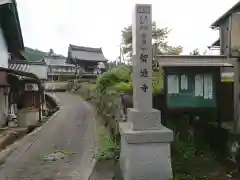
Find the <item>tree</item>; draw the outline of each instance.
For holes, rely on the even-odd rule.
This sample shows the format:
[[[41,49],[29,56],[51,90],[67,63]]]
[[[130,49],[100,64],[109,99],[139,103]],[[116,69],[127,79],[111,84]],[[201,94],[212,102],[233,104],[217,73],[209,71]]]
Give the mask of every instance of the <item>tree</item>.
[[[197,48],[195,48],[191,53],[190,51],[190,55],[200,55],[199,49]]]
[[[197,48],[195,48],[191,53],[190,51],[190,55],[206,55],[207,54],[207,50],[206,50],[201,53],[200,54],[200,50]]]
[[[153,51],[155,55],[167,54],[168,55],[179,55],[182,51],[183,48],[180,46],[173,46],[169,45],[167,41],[168,35],[170,32],[171,31],[167,28],[158,28],[155,21],[152,24],[152,37],[154,42],[153,45]],[[132,25],[125,27],[124,28],[122,31],[122,47],[124,54],[130,57],[131,60],[132,52]]]

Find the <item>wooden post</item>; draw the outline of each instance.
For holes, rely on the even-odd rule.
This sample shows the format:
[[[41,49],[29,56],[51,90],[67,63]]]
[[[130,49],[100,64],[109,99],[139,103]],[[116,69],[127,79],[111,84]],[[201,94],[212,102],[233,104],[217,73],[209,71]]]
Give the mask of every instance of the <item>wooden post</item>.
[[[240,59],[238,59],[235,61],[234,70],[234,131],[239,134],[240,132]]]

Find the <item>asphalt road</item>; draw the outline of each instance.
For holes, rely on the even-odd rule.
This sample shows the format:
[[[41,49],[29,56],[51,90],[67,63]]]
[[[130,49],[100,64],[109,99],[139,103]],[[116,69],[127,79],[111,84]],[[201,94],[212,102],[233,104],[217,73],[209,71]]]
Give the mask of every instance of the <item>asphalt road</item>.
[[[5,163],[0,168],[0,180],[82,180],[86,174],[90,167],[90,164],[94,149],[94,135],[93,131],[94,125],[94,109],[85,102],[81,100],[78,96],[66,93],[55,93],[61,105],[60,112],[48,122],[44,124],[40,131],[39,131],[32,137],[21,144],[19,148],[12,153],[7,159]],[[64,153],[65,157],[62,159],[54,161],[48,161],[44,160],[45,154],[60,151]]]

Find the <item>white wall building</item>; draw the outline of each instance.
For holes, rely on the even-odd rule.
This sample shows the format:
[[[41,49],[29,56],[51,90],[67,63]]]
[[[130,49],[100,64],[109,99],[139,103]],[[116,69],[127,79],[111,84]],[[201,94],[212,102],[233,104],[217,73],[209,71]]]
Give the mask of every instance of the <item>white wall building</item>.
[[[9,57],[13,57],[17,58],[22,56],[21,55],[20,51],[24,50],[24,46],[22,36],[20,25],[17,8],[16,1],[14,0],[0,0],[0,126],[2,126],[6,120],[8,113],[9,108],[8,103],[9,83],[7,78],[8,74],[8,63]]]

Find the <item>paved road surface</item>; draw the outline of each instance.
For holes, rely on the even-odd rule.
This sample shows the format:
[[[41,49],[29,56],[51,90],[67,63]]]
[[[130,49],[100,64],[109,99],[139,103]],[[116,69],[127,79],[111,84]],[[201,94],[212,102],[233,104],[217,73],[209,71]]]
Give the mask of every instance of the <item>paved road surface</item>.
[[[0,167],[0,180],[82,180],[84,173],[89,166],[91,158],[93,154],[94,145],[93,130],[94,113],[93,109],[79,98],[78,96],[65,93],[56,93],[61,105],[62,105],[59,113],[52,120],[43,125],[43,128],[32,137],[26,141],[8,157],[6,163]],[[61,151],[76,153],[61,160],[58,160],[54,162],[44,162],[42,158],[45,153],[53,152],[55,150],[63,150]]]

